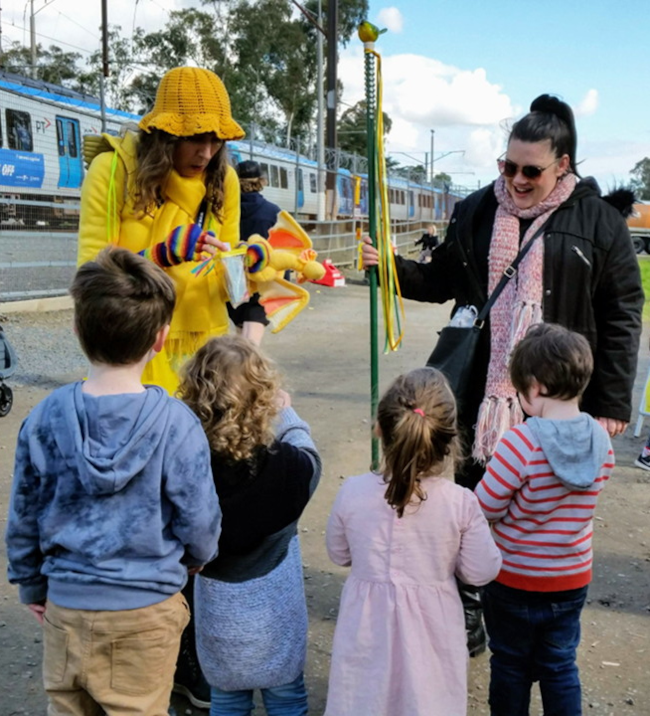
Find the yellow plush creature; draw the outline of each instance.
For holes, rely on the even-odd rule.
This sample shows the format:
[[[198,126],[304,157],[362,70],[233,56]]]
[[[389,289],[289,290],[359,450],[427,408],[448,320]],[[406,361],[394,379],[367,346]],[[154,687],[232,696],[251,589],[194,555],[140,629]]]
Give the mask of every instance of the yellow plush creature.
[[[325,275],[325,268],[315,260],[317,255],[313,248],[309,236],[288,212],[281,211],[275,224],[269,231],[268,240],[256,235],[249,238],[245,262],[248,280],[251,285],[251,292],[260,292],[260,303],[264,308],[273,333],[280,331],[309,303],[309,293],[304,289],[284,279],[283,275],[286,270],[294,270],[298,275],[298,281],[317,280]]]

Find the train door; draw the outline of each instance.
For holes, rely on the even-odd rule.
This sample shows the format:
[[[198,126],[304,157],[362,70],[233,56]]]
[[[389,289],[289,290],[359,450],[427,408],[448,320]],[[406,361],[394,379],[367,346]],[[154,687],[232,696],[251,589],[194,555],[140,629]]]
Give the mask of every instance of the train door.
[[[56,121],[57,141],[59,160],[59,175],[58,188],[80,188],[82,181],[83,173],[82,158],[80,148],[80,129],[78,120],[57,116]]]

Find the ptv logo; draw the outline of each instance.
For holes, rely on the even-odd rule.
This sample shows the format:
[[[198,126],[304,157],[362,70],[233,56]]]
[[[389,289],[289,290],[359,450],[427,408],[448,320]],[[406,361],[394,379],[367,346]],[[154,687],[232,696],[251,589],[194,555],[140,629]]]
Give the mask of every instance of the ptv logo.
[[[51,122],[46,118],[42,120],[36,120],[35,123],[36,133],[44,133],[51,126]]]

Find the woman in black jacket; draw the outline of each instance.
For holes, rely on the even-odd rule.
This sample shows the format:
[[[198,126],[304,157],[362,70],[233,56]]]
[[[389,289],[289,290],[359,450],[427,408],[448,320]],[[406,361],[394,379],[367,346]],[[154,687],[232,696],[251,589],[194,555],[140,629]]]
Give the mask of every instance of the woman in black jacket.
[[[638,265],[625,222],[619,210],[603,199],[593,178],[579,179],[576,170],[577,137],[571,107],[550,95],[542,95],[532,102],[530,112],[513,125],[505,154],[499,160],[500,179],[460,201],[452,216],[444,243],[434,252],[430,263],[422,264],[396,256],[400,286],[403,297],[437,303],[454,300],[455,308],[471,305],[480,310],[506,268],[524,244],[543,228],[542,236],[536,240],[511,281],[496,302],[481,333],[469,397],[461,408],[459,420],[472,454],[456,476],[456,482],[473,489],[483,475],[484,466],[503,430],[522,419],[516,394],[507,376],[507,359],[513,347],[531,324],[542,321],[560,324],[585,336],[593,349],[595,368],[581,407],[598,419],[613,437],[623,432],[629,421],[640,334],[643,293]],[[365,267],[377,264],[377,252],[367,238],[362,249]]]

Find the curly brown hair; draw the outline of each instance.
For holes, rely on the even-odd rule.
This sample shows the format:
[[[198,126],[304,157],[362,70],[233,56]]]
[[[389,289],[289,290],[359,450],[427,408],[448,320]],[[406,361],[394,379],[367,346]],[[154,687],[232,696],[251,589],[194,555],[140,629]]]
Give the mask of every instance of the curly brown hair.
[[[402,517],[406,506],[410,504],[414,496],[419,503],[427,498],[420,482],[421,478],[442,474],[449,463],[453,464],[460,456],[460,447],[458,435],[456,403],[452,392],[442,373],[432,368],[422,368],[398,377],[385,393],[378,406],[377,423],[380,429],[383,451],[382,472],[387,485],[385,500],[397,511],[398,517]]]
[[[173,167],[173,156],[175,145],[181,138],[157,129],[153,129],[149,132],[140,131],[136,150],[137,164],[135,175],[135,197],[134,208],[136,212],[151,213],[163,202],[162,189],[169,173]],[[224,141],[206,168],[206,194],[212,213],[221,221],[221,211],[224,201],[224,185],[228,161],[226,144]]]
[[[263,354],[255,345],[245,338],[227,335],[211,339],[184,365],[178,395],[192,410],[199,417],[213,452],[231,462],[251,459],[259,446],[270,446],[274,440],[272,422],[279,411],[278,392],[280,385],[280,376],[272,361]]]

